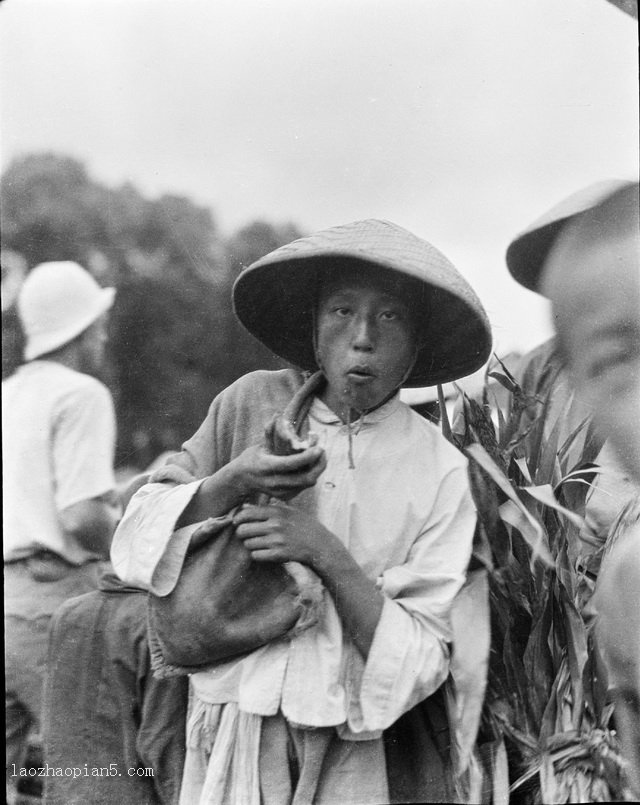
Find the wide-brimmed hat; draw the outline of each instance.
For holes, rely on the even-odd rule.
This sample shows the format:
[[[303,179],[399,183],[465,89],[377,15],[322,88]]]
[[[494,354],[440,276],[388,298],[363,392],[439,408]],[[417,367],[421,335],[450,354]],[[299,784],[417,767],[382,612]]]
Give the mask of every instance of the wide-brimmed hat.
[[[72,341],[89,327],[112,306],[115,295],[115,288],[102,288],[85,269],[74,261],[45,262],[33,269],[27,276],[20,290],[17,303],[20,317],[26,337],[25,360],[29,361],[53,351]]]
[[[417,313],[420,345],[413,370],[403,385],[407,387],[423,386],[450,381],[471,374],[485,363],[491,351],[491,331],[485,311],[471,287],[444,255],[429,243],[393,223],[371,219],[337,226],[297,240],[277,249],[246,268],[236,281],[233,290],[233,301],[236,314],[247,330],[276,354],[298,367],[309,370],[317,369],[314,346],[314,314],[322,279],[340,269],[355,265],[361,270],[388,272],[390,281],[401,293],[409,292],[412,306]]]
[[[526,288],[541,293],[540,282],[543,266],[550,251],[563,228],[575,217],[595,207],[607,198],[620,190],[634,185],[634,182],[610,179],[593,184],[567,197],[539,217],[514,239],[507,248],[506,257],[507,266],[514,279]]]

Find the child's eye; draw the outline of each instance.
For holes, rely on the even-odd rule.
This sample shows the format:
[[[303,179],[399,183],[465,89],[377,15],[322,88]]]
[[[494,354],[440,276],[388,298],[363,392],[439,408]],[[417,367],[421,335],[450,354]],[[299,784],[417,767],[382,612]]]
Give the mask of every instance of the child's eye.
[[[390,310],[381,312],[381,318],[386,321],[390,321],[395,320],[400,318],[400,314],[396,311]]]
[[[339,307],[334,308],[334,313],[341,317],[345,317],[349,315],[351,311],[348,307],[341,306]]]

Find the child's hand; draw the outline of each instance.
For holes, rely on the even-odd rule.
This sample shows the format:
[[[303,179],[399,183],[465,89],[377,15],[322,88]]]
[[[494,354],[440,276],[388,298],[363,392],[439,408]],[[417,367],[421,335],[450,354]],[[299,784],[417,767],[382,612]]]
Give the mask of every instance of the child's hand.
[[[238,486],[245,498],[259,492],[285,501],[290,499],[303,490],[314,485],[326,466],[326,456],[324,450],[316,445],[301,452],[286,456],[277,456],[268,451],[265,446],[257,445],[246,450],[233,462]]]
[[[246,504],[233,518],[237,536],[251,553],[253,559],[257,561],[276,562],[298,561],[318,571],[323,563],[323,558],[337,538],[316,520],[301,510],[285,505],[258,506]]]
[[[268,562],[298,562],[314,570],[321,579],[332,598],[342,623],[363,657],[367,658],[383,608],[384,597],[338,538],[316,520],[301,510],[282,504],[264,506],[246,505],[233,517],[237,537],[242,540],[254,560]]]

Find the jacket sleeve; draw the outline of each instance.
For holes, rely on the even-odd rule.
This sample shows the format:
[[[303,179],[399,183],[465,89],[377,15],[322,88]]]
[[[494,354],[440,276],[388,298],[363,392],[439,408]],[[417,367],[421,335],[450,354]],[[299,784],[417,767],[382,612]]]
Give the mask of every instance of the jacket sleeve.
[[[447,678],[450,662],[449,644],[451,640],[450,614],[455,597],[463,585],[471,552],[476,515],[468,484],[465,466],[458,466],[447,474],[440,484],[432,514],[415,542],[405,563],[385,571],[378,580],[378,586],[386,598],[370,651],[359,681],[352,679],[355,684],[351,690],[347,731],[355,737],[360,733],[378,732],[388,727],[413,706],[433,693]]]
[[[177,484],[166,481],[146,484],[133,496],[115,533],[111,548],[111,559],[115,573],[125,582],[166,596],[175,586],[192,533],[200,524],[194,524],[175,530],[176,523],[201,484],[201,479],[187,483]]]
[[[279,372],[256,372],[242,377],[216,397],[200,427],[183,446],[181,452],[170,458],[131,499],[114,536],[110,556],[116,573],[123,580],[162,595],[170,593],[177,581],[191,536],[200,524],[196,523],[176,530],[176,525],[204,479],[213,474],[248,447],[259,442],[264,436],[264,427],[278,411],[282,410],[302,381],[298,374],[290,370]]]

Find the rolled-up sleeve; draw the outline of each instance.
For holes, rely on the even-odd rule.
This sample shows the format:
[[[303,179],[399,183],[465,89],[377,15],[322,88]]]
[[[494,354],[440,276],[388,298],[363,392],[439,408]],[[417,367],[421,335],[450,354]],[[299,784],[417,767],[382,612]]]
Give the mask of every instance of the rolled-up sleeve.
[[[167,595],[175,585],[193,532],[199,524],[190,525],[176,530],[176,524],[202,483],[202,479],[173,486],[164,482],[146,484],[133,496],[115,533],[111,549],[111,559],[116,574],[125,582],[153,590],[160,595]]]
[[[446,679],[449,669],[451,631],[449,615],[456,595],[463,585],[470,557],[476,517],[464,466],[451,471],[441,482],[433,509],[433,515],[412,547],[407,561],[384,572],[378,580],[378,586],[385,597],[382,612],[362,674],[358,692],[351,690],[348,729],[352,733],[375,733],[388,727],[410,708],[433,693]]]
[[[242,377],[215,398],[199,428],[183,445],[181,451],[170,458],[131,499],[113,539],[111,557],[115,571],[124,581],[149,589],[159,595],[167,595],[175,586],[193,533],[202,523],[197,523],[175,530],[181,516],[205,479],[214,474],[245,449],[264,440],[264,425],[283,409],[301,382],[297,373],[283,371],[278,373],[258,372]]]

